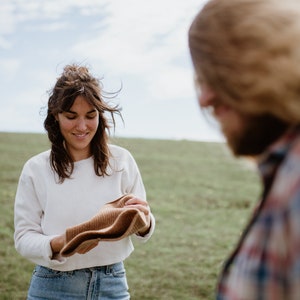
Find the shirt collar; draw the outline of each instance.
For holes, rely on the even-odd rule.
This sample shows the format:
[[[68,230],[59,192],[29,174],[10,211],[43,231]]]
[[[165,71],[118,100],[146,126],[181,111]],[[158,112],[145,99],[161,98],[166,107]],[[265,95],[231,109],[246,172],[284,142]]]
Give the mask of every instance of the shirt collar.
[[[262,178],[265,178],[274,175],[277,168],[286,156],[294,142],[300,135],[300,126],[296,126],[298,127],[293,127],[288,129],[282,136],[269,146],[265,152],[259,157],[258,162],[258,168]]]

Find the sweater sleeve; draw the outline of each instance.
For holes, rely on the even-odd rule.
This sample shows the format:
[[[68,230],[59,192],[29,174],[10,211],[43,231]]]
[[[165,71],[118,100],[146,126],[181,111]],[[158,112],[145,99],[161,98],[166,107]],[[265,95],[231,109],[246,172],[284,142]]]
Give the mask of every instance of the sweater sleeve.
[[[146,193],[141,174],[137,164],[135,160],[132,155],[128,152],[127,164],[127,168],[126,169],[128,173],[125,172],[126,176],[125,175],[125,180],[127,187],[125,190],[127,193],[131,193],[141,198],[142,199],[146,200]],[[144,242],[148,241],[154,232],[155,228],[155,219],[154,215],[150,212],[151,224],[150,230],[145,236],[135,235],[138,241]]]
[[[19,180],[15,199],[14,218],[15,231],[14,236],[16,250],[24,257],[37,264],[42,264],[46,261],[48,261],[50,265],[63,263],[60,261],[51,260],[52,254],[52,250],[49,242],[55,237],[53,236],[48,236],[43,234],[41,226],[44,212],[38,199],[35,188],[32,176],[26,172],[29,167],[25,165]]]

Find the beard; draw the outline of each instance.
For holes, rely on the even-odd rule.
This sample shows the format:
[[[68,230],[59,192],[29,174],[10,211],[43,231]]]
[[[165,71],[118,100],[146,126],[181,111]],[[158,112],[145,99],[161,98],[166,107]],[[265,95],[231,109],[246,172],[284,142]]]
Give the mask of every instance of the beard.
[[[288,124],[271,115],[263,115],[261,116],[253,116],[244,118],[244,126],[239,132],[234,135],[226,135],[227,143],[230,148],[235,156],[255,156],[261,154],[287,130]]]

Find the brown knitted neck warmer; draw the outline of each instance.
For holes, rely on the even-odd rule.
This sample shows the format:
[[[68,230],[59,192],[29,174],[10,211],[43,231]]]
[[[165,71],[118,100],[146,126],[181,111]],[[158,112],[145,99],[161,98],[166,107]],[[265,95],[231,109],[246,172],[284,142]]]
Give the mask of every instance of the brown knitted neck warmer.
[[[60,253],[63,256],[70,256],[77,252],[83,254],[82,248],[86,247],[89,244],[95,243],[95,240],[100,241],[108,241],[119,240],[144,229],[148,225],[146,219],[145,214],[137,209],[124,207],[126,202],[133,197],[133,195],[127,194],[112,202],[105,204],[93,218],[88,221],[75,226],[71,227],[66,230],[66,244],[62,249]]]

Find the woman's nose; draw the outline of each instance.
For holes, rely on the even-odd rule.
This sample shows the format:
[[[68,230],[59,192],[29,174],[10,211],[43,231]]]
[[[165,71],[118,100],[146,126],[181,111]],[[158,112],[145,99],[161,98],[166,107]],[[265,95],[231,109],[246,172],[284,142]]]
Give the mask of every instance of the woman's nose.
[[[87,128],[86,121],[84,119],[80,118],[77,120],[77,122],[76,126],[78,130],[82,130],[81,131],[86,129]]]

